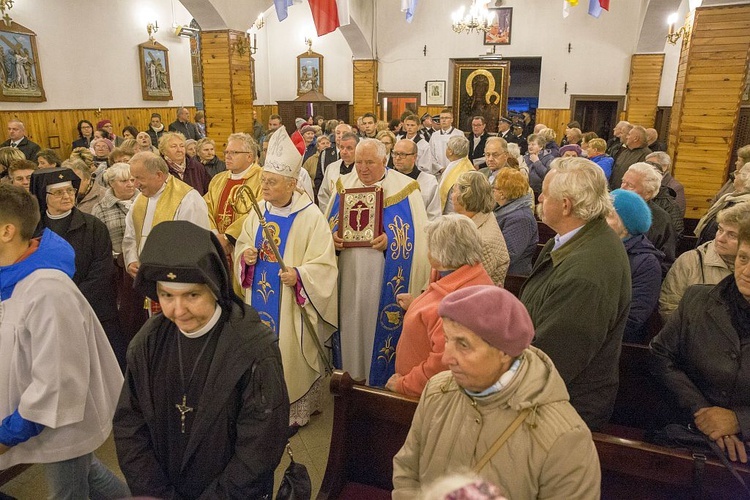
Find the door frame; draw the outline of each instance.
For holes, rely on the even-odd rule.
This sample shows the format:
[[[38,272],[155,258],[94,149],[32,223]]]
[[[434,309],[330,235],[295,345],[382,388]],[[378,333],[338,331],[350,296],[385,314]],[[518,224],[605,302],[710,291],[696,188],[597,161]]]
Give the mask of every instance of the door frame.
[[[571,120],[575,115],[575,108],[579,101],[594,101],[617,102],[617,121],[624,111],[626,95],[593,95],[571,94],[570,99],[570,106]]]
[[[379,111],[380,119],[387,121],[385,115],[386,113],[384,105],[384,98],[388,99],[395,98],[416,98],[417,111],[421,105],[421,92],[378,92],[378,99]]]

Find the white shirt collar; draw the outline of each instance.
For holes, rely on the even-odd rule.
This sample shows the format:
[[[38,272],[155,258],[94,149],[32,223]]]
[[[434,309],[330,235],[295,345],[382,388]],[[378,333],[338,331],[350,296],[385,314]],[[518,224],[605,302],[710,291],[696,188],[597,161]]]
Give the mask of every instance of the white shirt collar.
[[[552,250],[556,250],[562,246],[575,236],[584,226],[581,226],[568,232],[563,235],[555,235],[554,240],[555,242]]]

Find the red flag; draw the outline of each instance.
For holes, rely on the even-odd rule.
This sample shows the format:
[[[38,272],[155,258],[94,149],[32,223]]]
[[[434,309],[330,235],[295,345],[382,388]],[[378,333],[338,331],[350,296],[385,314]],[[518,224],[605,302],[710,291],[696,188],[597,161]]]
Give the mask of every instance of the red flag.
[[[316,28],[317,34],[320,37],[335,30],[339,26],[338,9],[336,0],[308,0]]]
[[[599,3],[600,5],[603,9],[608,11],[609,9],[610,0],[599,0]]]

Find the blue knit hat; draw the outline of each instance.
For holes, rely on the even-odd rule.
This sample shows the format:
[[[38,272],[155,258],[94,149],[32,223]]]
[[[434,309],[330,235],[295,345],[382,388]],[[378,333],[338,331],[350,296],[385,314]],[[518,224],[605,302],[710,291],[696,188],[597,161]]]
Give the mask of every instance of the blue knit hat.
[[[634,192],[621,189],[616,189],[611,193],[615,210],[622,221],[624,226],[630,235],[634,236],[646,233],[650,229],[652,222],[652,216],[651,211],[647,204],[639,195]]]

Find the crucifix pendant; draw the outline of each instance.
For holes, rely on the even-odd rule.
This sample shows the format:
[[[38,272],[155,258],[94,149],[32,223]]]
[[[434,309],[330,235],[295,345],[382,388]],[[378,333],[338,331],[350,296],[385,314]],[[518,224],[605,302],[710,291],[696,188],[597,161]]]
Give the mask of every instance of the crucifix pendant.
[[[181,404],[174,404],[180,413],[181,425],[181,433],[185,434],[185,426],[186,414],[193,411],[193,408],[186,405],[186,395],[183,395],[182,402]]]

